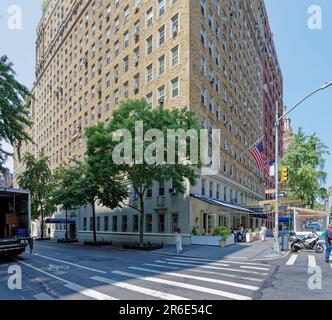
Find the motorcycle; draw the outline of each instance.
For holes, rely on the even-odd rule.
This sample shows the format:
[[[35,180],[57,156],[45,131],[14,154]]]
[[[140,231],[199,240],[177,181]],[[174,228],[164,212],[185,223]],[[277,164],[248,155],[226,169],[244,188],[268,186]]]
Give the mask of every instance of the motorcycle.
[[[301,239],[297,237],[295,232],[294,232],[290,234],[292,243],[291,244],[291,251],[293,252],[297,252],[301,250],[313,250],[317,253],[323,253],[324,251],[324,246],[318,241],[320,240],[318,234],[315,232],[313,232]]]

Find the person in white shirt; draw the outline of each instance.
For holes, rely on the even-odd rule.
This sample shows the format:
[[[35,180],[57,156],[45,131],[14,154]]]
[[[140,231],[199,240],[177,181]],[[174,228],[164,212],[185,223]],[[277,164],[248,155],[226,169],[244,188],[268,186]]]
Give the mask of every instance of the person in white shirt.
[[[179,228],[176,229],[176,234],[175,238],[176,242],[176,249],[178,254],[181,254],[183,250],[182,249],[182,236],[181,229]]]
[[[261,228],[261,240],[264,241],[266,240],[266,235],[267,229],[264,223]]]

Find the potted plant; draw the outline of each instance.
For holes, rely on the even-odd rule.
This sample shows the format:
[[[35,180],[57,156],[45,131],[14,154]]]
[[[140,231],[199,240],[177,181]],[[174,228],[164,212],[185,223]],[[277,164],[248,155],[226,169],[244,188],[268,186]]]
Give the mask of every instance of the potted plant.
[[[248,243],[253,241],[253,233],[252,229],[248,229],[248,231],[246,235],[246,242]]]

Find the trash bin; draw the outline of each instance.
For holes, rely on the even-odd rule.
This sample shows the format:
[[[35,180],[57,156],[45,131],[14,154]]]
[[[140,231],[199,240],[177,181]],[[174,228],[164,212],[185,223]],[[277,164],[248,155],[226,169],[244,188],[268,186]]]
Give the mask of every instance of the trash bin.
[[[286,251],[289,250],[289,231],[279,231],[279,238],[280,244],[280,248],[282,251]]]

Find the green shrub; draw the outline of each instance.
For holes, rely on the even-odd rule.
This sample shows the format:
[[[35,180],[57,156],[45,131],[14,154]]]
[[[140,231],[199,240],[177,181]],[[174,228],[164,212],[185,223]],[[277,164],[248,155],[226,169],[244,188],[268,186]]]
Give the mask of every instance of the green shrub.
[[[222,226],[218,227],[215,227],[213,231],[212,232],[212,236],[221,236],[223,241],[225,241],[231,234],[226,227]]]
[[[192,231],[192,235],[195,236],[199,235],[198,234],[196,228],[197,227],[193,227]]]

